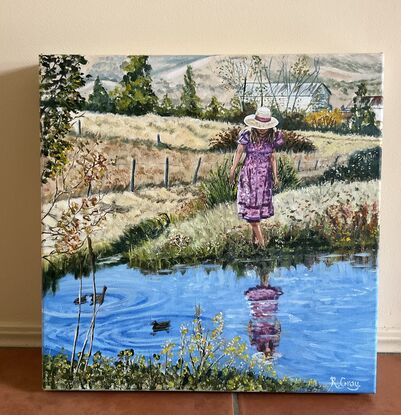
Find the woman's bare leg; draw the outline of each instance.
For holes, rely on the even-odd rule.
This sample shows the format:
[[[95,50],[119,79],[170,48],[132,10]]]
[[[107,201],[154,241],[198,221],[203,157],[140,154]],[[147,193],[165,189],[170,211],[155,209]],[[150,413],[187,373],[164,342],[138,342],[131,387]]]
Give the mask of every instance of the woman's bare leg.
[[[266,245],[263,233],[262,231],[260,222],[257,223],[258,227],[257,227],[259,235],[260,235],[260,241],[262,242],[260,242],[262,246],[265,246]]]
[[[254,229],[253,225],[252,227],[251,225],[252,233],[252,243],[255,244],[256,244],[256,238],[257,240],[256,235]]]
[[[265,242],[264,239],[260,226],[260,222],[253,222],[255,223],[251,223],[252,228],[254,235],[255,235],[259,245],[261,246],[265,246]]]

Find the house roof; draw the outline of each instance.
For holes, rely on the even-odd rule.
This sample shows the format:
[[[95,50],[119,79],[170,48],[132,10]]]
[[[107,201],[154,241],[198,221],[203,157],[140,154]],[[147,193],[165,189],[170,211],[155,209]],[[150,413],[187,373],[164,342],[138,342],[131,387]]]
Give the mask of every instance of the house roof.
[[[368,101],[371,107],[379,107],[383,105],[383,96],[377,95],[367,96],[362,97],[363,102],[364,101]],[[353,105],[353,100],[351,99],[345,108],[351,108]]]

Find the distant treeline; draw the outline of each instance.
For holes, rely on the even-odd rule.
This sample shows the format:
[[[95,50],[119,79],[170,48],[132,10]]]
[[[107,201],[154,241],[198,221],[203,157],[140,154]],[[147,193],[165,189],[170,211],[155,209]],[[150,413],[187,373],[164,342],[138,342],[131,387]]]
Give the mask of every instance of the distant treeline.
[[[85,109],[102,113],[113,113],[127,115],[143,115],[149,113],[153,113],[163,116],[186,116],[201,119],[230,122],[241,122],[246,115],[256,111],[258,106],[256,102],[244,102],[236,95],[230,100],[228,108],[213,95],[208,105],[203,106],[201,100],[197,94],[193,71],[191,65],[187,66],[179,102],[175,106],[167,92],[160,100],[152,89],[151,66],[147,61],[148,56],[131,56],[121,65],[124,72],[123,77],[117,86],[111,91],[106,91],[98,75],[95,80],[93,90],[85,103]],[[346,134],[352,133],[377,136],[381,135],[381,131],[376,125],[375,115],[368,101],[364,99],[367,93],[366,83],[361,82],[358,86],[353,99],[354,104],[351,110],[351,115],[347,120],[339,109],[329,110],[325,109],[316,112],[296,111],[285,112],[277,111],[272,106],[272,114],[279,119],[281,128],[289,130],[314,130],[331,131]]]

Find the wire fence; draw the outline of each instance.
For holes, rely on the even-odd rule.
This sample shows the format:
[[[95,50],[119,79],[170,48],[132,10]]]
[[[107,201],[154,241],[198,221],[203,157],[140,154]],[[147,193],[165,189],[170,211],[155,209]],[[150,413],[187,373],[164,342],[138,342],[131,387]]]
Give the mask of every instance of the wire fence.
[[[330,157],[317,157],[312,153],[294,153],[290,151],[287,155],[290,157],[297,172],[301,174],[310,175],[316,173],[334,166],[347,163],[349,154],[336,154]],[[140,159],[136,158],[128,159],[120,159],[117,154],[112,161],[112,165],[125,170],[129,171],[129,183],[126,183],[125,190],[129,189],[132,193],[138,188],[138,181],[137,172],[140,165]],[[183,168],[182,164],[174,164],[171,156],[165,158],[160,166],[163,172],[161,177],[152,177],[154,184],[161,184],[166,188],[171,187],[171,172],[172,168]],[[188,183],[196,184],[200,178],[200,171],[202,164],[202,157],[199,157],[195,162],[191,171],[186,173],[191,175],[191,180],[187,180]],[[83,127],[80,118],[74,125],[75,133],[79,136],[83,136]],[[163,144],[160,137],[160,133],[157,133],[155,143],[158,148]],[[149,184],[149,179],[146,183]]]
[[[341,154],[326,158],[317,158],[304,153],[295,153],[290,156],[296,171],[301,174],[310,175],[315,173],[319,174],[321,171],[347,162],[348,156]],[[140,164],[140,159],[132,158],[131,161],[124,159],[119,159],[117,155],[111,162],[112,166],[128,171],[129,183],[126,184],[126,188],[133,192],[136,190],[139,184],[137,175],[138,167]],[[162,168],[162,173],[158,176],[152,175],[152,179],[154,183],[168,188],[172,185],[171,180],[171,171],[183,169],[182,164],[177,163],[173,163],[171,157],[165,157],[163,164],[158,166]],[[200,173],[203,161],[202,157],[198,157],[195,161],[191,170],[185,173],[192,179],[188,183],[196,184],[200,179]],[[144,174],[142,168],[142,176]],[[149,180],[145,181],[149,184]],[[153,167],[157,164],[155,163]]]

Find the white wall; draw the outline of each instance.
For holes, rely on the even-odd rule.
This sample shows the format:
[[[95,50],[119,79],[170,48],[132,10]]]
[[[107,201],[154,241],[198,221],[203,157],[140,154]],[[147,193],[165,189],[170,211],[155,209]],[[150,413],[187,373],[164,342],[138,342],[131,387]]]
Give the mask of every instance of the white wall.
[[[120,54],[230,54],[384,52],[384,92],[385,96],[383,162],[381,192],[381,235],[379,259],[380,280],[379,285],[379,351],[401,351],[401,191],[401,152],[399,120],[400,102],[399,84],[401,39],[399,25],[401,14],[401,2],[397,0],[378,1],[368,0],[305,0],[301,1],[235,0],[172,0],[168,1],[108,0],[38,0],[34,1],[2,0],[0,4],[0,51],[1,183],[0,223],[1,234],[0,257],[0,345],[40,345],[41,304],[40,235],[39,124],[38,91],[38,53]]]

